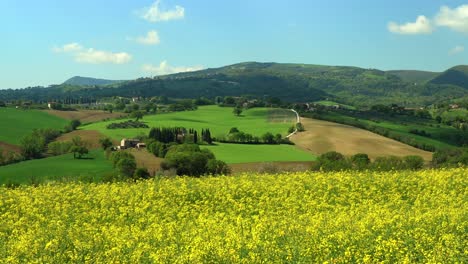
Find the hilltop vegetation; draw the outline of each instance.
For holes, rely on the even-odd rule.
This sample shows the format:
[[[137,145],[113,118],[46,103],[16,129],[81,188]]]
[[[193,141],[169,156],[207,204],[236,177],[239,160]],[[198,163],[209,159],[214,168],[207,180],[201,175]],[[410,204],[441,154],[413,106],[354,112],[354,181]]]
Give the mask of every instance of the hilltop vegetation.
[[[397,76],[403,80],[403,81],[415,83],[423,83],[429,81],[441,73],[435,72],[424,71],[412,70],[392,70],[386,72]]]
[[[52,86],[48,88],[35,87],[21,90],[6,90],[0,91],[0,100],[8,101],[15,100],[33,100],[37,101],[58,100],[67,100],[72,97],[85,101],[93,101],[103,98],[115,96],[133,97],[138,96],[146,97],[163,96],[174,98],[197,98],[202,97],[213,98],[217,96],[235,96],[248,95],[255,98],[275,97],[287,102],[309,102],[327,99],[355,106],[370,106],[377,103],[387,104],[394,103],[406,106],[421,106],[468,95],[468,89],[463,75],[459,77],[459,71],[449,70],[429,82],[422,82],[415,84],[414,79],[426,79],[430,74],[418,72],[386,72],[375,69],[366,69],[355,67],[311,65],[305,64],[288,64],[247,62],[224,67],[193,72],[176,74],[151,78],[145,78],[114,84],[110,87],[102,86],[85,87],[67,84]]]
[[[415,172],[372,172],[302,173],[267,175],[249,174],[231,177],[211,177],[198,179],[185,177],[155,179],[133,183],[94,184],[72,183],[10,189],[0,186],[0,263],[29,263],[39,259],[47,263],[92,262],[105,263],[308,263],[373,263],[382,262],[437,263],[466,262],[466,211],[461,208],[467,208],[466,191],[468,170],[460,169],[430,170]]]
[[[468,65],[461,65],[452,68],[444,72],[433,79],[432,78],[431,83],[438,84],[453,85],[462,87],[466,89],[468,89]]]
[[[118,83],[123,81],[110,80],[93,78],[87,77],[76,76],[69,79],[62,84],[68,85],[81,86],[95,86],[108,85]]]

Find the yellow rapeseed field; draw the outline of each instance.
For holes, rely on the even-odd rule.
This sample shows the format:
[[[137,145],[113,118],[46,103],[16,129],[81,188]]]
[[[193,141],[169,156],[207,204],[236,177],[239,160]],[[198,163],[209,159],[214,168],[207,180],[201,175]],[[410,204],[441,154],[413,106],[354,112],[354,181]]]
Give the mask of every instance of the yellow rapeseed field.
[[[88,263],[319,263],[468,263],[468,195],[467,182],[468,168],[411,172],[380,172],[298,173],[271,175],[246,175],[227,177],[155,179],[136,183],[114,183],[110,184],[60,183],[34,187],[21,187],[16,189],[0,188],[0,263],[65,263],[69,262]]]

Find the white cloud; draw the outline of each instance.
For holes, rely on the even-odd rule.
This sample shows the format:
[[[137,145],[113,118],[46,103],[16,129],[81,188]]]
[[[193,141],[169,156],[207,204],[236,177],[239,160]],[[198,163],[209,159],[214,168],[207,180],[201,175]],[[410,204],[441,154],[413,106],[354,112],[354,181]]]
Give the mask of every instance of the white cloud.
[[[446,6],[442,6],[438,14],[436,15],[435,22],[437,26],[447,27],[453,30],[461,32],[468,33],[468,5],[462,5],[458,7],[453,9]]]
[[[129,54],[124,52],[116,53],[106,51],[96,50],[92,48],[85,49],[84,47],[77,43],[70,43],[58,48],[56,47],[52,49],[56,52],[71,54],[74,58],[76,62],[80,63],[97,64],[103,64],[107,63],[112,64],[124,64],[129,62],[133,57]]]
[[[456,46],[452,49],[449,51],[449,55],[453,55],[458,54],[464,52],[465,49],[464,46],[458,45]]]
[[[66,53],[79,51],[83,49],[83,48],[80,44],[76,43],[69,43],[71,44],[66,44],[61,47],[54,47],[53,50],[54,52],[61,53]]]
[[[149,31],[146,36],[138,37],[136,40],[138,43],[146,45],[156,45],[160,43],[160,39],[159,35],[157,31],[151,30],[153,31]]]
[[[129,62],[133,58],[130,54],[123,52],[118,53],[114,53],[110,52],[97,50],[90,48],[85,51],[79,52],[75,54],[75,61],[80,63],[99,64],[103,64],[107,63],[114,64],[124,64]]]
[[[184,66],[177,66],[179,67],[169,65],[167,61],[165,60],[164,60],[157,66],[150,64],[145,64],[142,66],[142,70],[147,73],[154,75],[164,75],[182,72],[187,72],[196,71],[204,69],[204,67],[199,65],[197,66],[186,67]]]
[[[185,10],[183,7],[176,5],[174,9],[170,10],[162,10],[160,6],[161,1],[157,0],[157,1],[153,3],[150,7],[144,8],[142,12],[141,13],[141,17],[146,20],[150,22],[170,21],[171,20],[181,19],[184,18],[185,14]]]
[[[398,34],[414,35],[419,34],[429,34],[433,32],[433,28],[431,24],[431,22],[427,17],[420,15],[422,16],[418,16],[415,22],[411,22],[404,24],[400,25],[394,22],[390,22],[388,25],[388,30],[393,33]]]

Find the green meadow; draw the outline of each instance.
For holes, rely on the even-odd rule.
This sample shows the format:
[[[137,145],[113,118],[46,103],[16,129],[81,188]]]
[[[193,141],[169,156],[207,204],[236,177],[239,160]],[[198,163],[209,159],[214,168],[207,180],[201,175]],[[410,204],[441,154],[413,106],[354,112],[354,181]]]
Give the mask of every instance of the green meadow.
[[[0,107],[0,141],[16,145],[20,144],[22,137],[30,134],[33,129],[46,128],[51,128],[60,129],[64,128],[69,121],[60,118],[41,111]]]
[[[259,162],[292,161],[313,161],[316,157],[312,154],[302,150],[292,145],[260,145],[238,144],[234,144],[216,143],[216,145],[206,146],[201,147],[211,150],[215,154],[216,158],[224,161],[229,164]]]
[[[150,127],[178,127],[193,128],[199,130],[209,128],[213,137],[220,137],[226,135],[232,127],[236,127],[241,131],[251,134],[255,136],[260,136],[268,131],[274,134],[279,133],[286,137],[289,127],[295,123],[295,116],[293,112],[286,110],[282,110],[283,114],[279,115],[277,109],[261,108],[255,108],[243,111],[241,116],[235,116],[232,112],[233,108],[229,107],[209,106],[203,106],[194,111],[189,111],[151,115],[145,116],[141,121],[145,123]],[[107,129],[106,126],[112,123],[125,121],[130,119],[122,119],[118,120],[100,122],[82,126],[81,129],[86,130],[96,130],[105,135],[117,140],[134,137],[142,133],[147,135],[150,129]]]
[[[43,183],[48,181],[65,180],[75,180],[98,181],[102,178],[103,175],[113,170],[112,165],[106,158],[102,150],[93,150],[87,155],[85,159],[74,159],[73,154],[69,154],[41,159],[31,160],[5,166],[0,166],[0,185],[5,184],[26,184]]]

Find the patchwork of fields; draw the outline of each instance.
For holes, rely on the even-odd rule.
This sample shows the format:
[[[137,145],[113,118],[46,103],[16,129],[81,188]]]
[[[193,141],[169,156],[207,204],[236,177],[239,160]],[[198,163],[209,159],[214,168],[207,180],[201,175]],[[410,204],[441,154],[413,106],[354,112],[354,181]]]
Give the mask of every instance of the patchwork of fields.
[[[468,169],[461,169],[431,170],[412,172],[387,172],[296,173],[275,175],[249,174],[227,177],[190,178],[186,177],[153,179],[136,183],[90,184],[74,183],[10,189],[0,186],[0,263],[30,263],[38,261],[48,263],[88,262],[97,263],[399,263],[466,263],[468,259],[466,252],[467,207],[466,191]]]
[[[213,137],[221,137],[226,135],[232,127],[236,127],[241,131],[257,136],[260,136],[268,131],[274,134],[279,133],[283,135],[287,135],[288,128],[295,123],[295,116],[293,112],[286,110],[282,110],[283,114],[278,116],[278,111],[274,111],[276,118],[269,118],[269,113],[271,109],[265,108],[254,108],[243,111],[241,116],[238,117],[233,114],[231,107],[208,106],[203,106],[194,111],[189,111],[152,115],[146,116],[141,120],[151,127],[179,127],[192,128],[200,130],[209,128]],[[128,119],[121,119],[123,120],[100,122],[82,126],[82,130],[95,130],[114,139],[131,138],[141,133],[147,135],[150,129],[106,129],[107,125],[114,122],[122,122]]]

